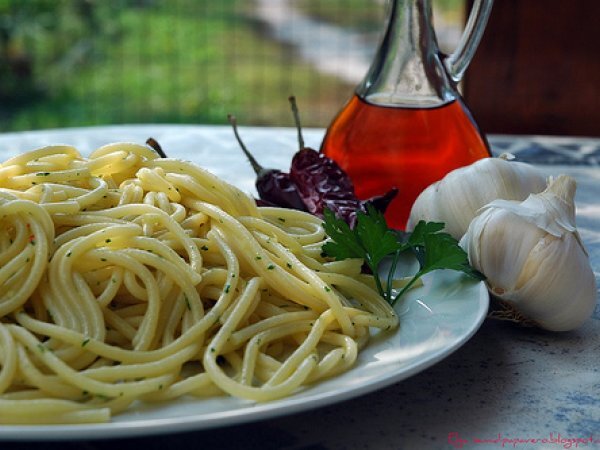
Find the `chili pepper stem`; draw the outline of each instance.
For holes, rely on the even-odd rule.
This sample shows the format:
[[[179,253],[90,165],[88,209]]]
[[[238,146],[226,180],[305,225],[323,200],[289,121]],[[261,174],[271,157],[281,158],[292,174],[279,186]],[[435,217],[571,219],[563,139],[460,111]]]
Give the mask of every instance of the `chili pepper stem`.
[[[234,134],[242,150],[246,156],[250,163],[256,175],[260,175],[262,173],[266,170],[260,165],[249,151],[243,142],[238,132],[237,123],[236,117],[229,113],[227,117],[232,126]]]
[[[303,149],[305,146],[304,140],[302,134],[302,129],[300,119],[299,111],[297,105],[295,96],[290,96],[289,99],[294,117],[294,118],[298,133],[299,149]]]
[[[160,145],[154,138],[150,137],[146,140],[146,144],[154,150],[155,150],[158,155],[162,158],[167,158],[167,156]]]

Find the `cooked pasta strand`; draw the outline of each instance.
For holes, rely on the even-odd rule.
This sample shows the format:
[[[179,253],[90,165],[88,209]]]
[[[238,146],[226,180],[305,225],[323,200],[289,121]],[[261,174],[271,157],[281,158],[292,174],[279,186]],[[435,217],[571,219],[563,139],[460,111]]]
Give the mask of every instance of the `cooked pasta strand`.
[[[226,394],[264,403],[289,395],[306,385],[350,369],[375,328],[389,330],[399,325],[395,312],[374,290],[372,277],[360,274],[361,260],[334,262],[323,259],[320,249],[326,238],[320,219],[299,211],[257,206],[252,198],[191,162],[160,158],[148,147],[130,143],[114,143],[97,149],[86,158],[71,146],[50,146],[19,155],[0,164],[0,424],[105,422],[137,401],[162,402],[188,395],[200,397]]]

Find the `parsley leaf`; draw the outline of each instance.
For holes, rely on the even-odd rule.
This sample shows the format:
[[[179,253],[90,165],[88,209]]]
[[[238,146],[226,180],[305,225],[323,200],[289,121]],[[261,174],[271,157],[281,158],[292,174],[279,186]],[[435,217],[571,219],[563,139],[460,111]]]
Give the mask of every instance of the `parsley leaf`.
[[[386,257],[399,251],[403,245],[398,240],[395,232],[387,226],[384,216],[371,205],[367,205],[367,213],[358,211],[356,226],[351,230],[346,222],[336,217],[331,210],[325,208],[324,213],[325,221],[323,225],[326,232],[332,239],[324,244],[322,249],[325,254],[334,257],[338,260],[350,258],[362,258],[373,273],[377,274],[380,263]],[[380,277],[376,276],[375,281],[380,294],[385,297]]]
[[[359,258],[366,259],[366,252],[360,243],[357,235],[353,232],[345,221],[336,217],[334,213],[329,208],[324,208],[324,217],[325,221],[323,225],[326,232],[332,239],[324,244],[322,248],[323,252],[328,255],[340,260],[351,258]]]
[[[420,268],[420,272],[426,273],[440,269],[449,269],[463,272],[472,277],[478,279],[484,279],[484,276],[469,265],[467,253],[459,246],[458,241],[449,234],[442,231],[444,227],[444,223],[434,222],[428,222],[420,221],[417,225],[408,239],[407,244],[410,248],[419,262]]]
[[[484,279],[484,276],[469,265],[467,254],[452,236],[442,231],[444,227],[444,223],[420,221],[411,234],[403,233],[389,228],[382,213],[369,205],[366,212],[358,212],[356,225],[353,230],[342,220],[337,218],[332,211],[325,209],[323,226],[331,240],[325,243],[322,248],[324,254],[339,260],[350,258],[362,258],[373,274],[378,274],[381,262],[386,258],[391,257],[390,269],[384,278],[388,281],[384,290],[380,276],[375,276],[376,286],[381,296],[392,305],[422,276],[435,270],[449,269],[463,272],[469,276],[478,279]],[[393,295],[392,284],[400,254],[409,250],[416,258],[419,264],[419,270],[397,295]]]
[[[376,269],[381,261],[390,254],[400,250],[401,246],[394,231],[389,228],[382,213],[369,204],[367,207],[367,213],[359,212],[357,215],[357,223],[355,229],[357,235],[367,253],[367,263],[372,269]]]

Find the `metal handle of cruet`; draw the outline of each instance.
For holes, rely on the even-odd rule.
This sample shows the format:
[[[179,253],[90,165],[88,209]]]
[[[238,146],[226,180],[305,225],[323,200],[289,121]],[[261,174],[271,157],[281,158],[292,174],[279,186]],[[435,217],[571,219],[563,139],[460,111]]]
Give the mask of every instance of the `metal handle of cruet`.
[[[462,36],[454,52],[444,60],[446,70],[451,79],[456,83],[460,81],[473,57],[483,35],[493,4],[493,0],[475,0],[472,8]]]

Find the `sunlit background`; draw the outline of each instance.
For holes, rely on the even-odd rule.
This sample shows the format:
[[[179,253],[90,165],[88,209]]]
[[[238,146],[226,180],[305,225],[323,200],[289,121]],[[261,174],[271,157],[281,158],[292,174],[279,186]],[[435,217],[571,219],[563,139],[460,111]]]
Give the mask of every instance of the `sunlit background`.
[[[127,123],[170,123],[225,124],[227,113],[235,113],[242,124],[288,126],[293,124],[287,101],[289,94],[297,95],[305,126],[326,126],[351,93],[368,68],[385,23],[386,2],[381,0],[53,0],[0,0],[0,131]],[[433,0],[435,20],[441,47],[447,51],[455,45],[462,28],[464,0]]]

